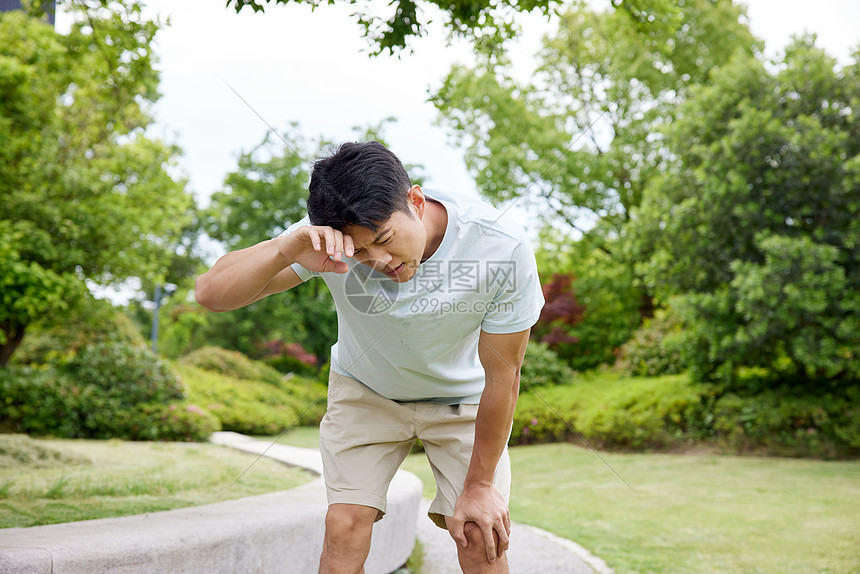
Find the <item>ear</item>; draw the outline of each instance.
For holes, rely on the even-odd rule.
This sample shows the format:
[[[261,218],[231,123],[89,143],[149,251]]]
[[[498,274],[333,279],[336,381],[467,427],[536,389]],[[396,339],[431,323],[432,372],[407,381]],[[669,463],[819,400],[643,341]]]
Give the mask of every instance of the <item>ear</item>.
[[[411,187],[408,192],[407,199],[409,206],[419,219],[423,218],[424,211],[426,204],[426,198],[419,185],[416,184]]]

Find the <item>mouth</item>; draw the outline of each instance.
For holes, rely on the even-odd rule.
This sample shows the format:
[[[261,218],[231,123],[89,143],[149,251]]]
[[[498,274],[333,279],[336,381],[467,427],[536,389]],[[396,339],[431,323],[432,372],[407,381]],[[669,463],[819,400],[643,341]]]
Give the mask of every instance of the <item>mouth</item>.
[[[402,263],[391,271],[385,271],[385,274],[391,277],[395,277],[400,275],[406,268],[405,262],[403,263]]]

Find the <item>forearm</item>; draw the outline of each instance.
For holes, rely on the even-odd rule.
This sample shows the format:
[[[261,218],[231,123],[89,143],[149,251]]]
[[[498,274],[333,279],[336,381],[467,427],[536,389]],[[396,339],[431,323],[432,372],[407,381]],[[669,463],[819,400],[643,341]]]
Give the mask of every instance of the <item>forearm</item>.
[[[199,276],[196,282],[195,294],[198,302],[211,311],[228,311],[242,307],[254,301],[278,274],[293,263],[279,251],[277,239],[265,241],[251,247],[229,253],[220,258],[210,270]]]
[[[509,438],[514,411],[518,397],[519,385],[519,373],[509,373],[494,376],[492,381],[489,374],[476,419],[474,448],[465,482],[465,487],[492,484],[495,471]]]
[[[509,545],[510,521],[508,508],[502,493],[494,483],[495,473],[509,437],[513,415],[518,396],[520,371],[528,339],[529,330],[506,334],[491,334],[481,329],[478,348],[478,354],[485,373],[485,384],[476,419],[474,445],[462,492],[457,501],[454,515],[449,526],[452,535],[465,549],[469,543],[465,534],[465,523],[472,521],[481,529],[488,561],[493,562],[497,556],[501,557]]]
[[[509,437],[515,408],[518,397],[520,380],[520,372],[528,340],[529,330],[507,334],[491,334],[481,330],[478,352],[480,360],[485,372],[485,384],[476,421],[474,449],[465,481],[466,486],[492,484],[495,471]]]

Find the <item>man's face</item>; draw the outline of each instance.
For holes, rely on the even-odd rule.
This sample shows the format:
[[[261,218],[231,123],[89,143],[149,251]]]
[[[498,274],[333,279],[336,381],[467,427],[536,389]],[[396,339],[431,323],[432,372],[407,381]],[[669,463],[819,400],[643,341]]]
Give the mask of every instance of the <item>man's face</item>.
[[[422,259],[426,245],[427,233],[419,214],[420,210],[410,202],[409,214],[396,210],[389,219],[378,227],[378,231],[374,232],[367,228],[358,226],[348,226],[343,229],[344,233],[352,237],[355,247],[354,258],[359,262],[389,276],[392,280],[402,283],[410,280],[415,274]]]

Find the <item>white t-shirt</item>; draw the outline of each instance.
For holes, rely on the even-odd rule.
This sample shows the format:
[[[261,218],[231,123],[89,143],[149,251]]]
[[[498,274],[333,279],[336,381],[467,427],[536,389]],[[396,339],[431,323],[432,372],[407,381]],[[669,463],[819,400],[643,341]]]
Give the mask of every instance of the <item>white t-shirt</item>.
[[[515,333],[529,328],[536,323],[544,303],[533,251],[522,227],[485,202],[442,192],[427,192],[427,197],[438,201],[447,209],[448,220],[444,238],[434,254],[420,265],[415,275],[406,283],[398,283],[351,258],[344,258],[351,268],[346,274],[312,272],[297,264],[292,267],[303,281],[317,275],[324,279],[335,301],[338,320],[338,341],[331,349],[331,369],[355,378],[379,394],[396,401],[431,401],[445,404],[478,403],[484,387],[484,371],[478,357],[479,330],[494,334]],[[310,222],[306,217],[288,228],[286,234]]]

